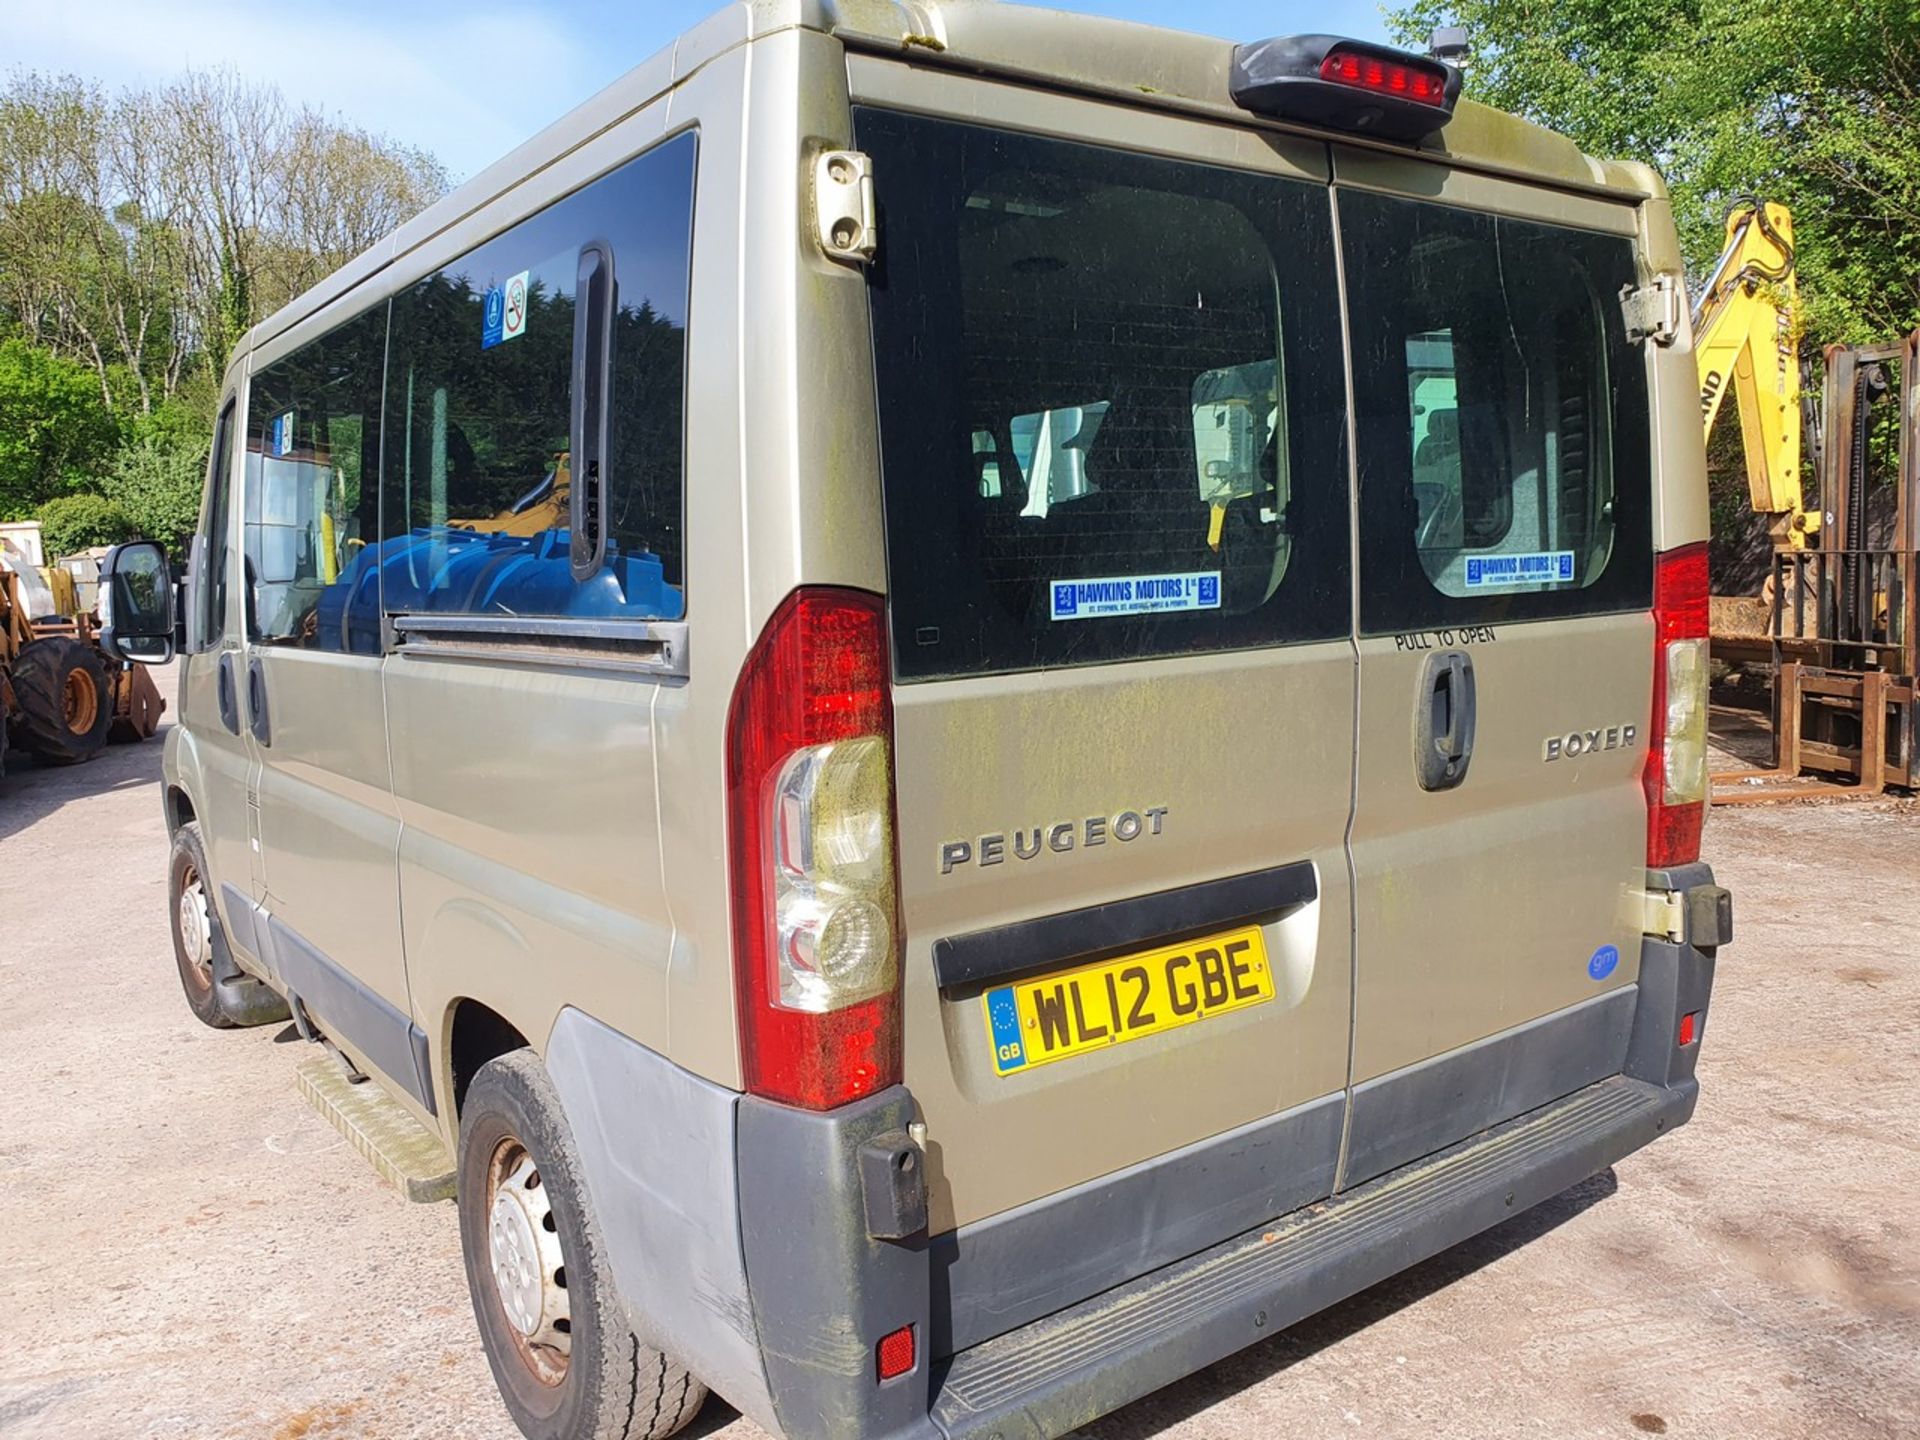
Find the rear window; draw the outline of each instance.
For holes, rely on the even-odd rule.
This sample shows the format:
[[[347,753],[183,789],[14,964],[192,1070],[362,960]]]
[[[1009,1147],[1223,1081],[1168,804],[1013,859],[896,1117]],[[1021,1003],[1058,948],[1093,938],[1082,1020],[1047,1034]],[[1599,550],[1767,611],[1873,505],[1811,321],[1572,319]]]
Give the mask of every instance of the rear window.
[[[882,177],[882,251],[871,281],[896,671],[902,680],[1123,660],[1338,637],[1349,632],[1348,510],[1339,322],[1327,192],[1317,185],[868,109],[855,117],[859,142]]]
[[[1651,565],[1650,458],[1644,360],[1625,337],[1617,295],[1636,275],[1628,239],[1357,192],[1342,192],[1340,206],[1351,314],[1361,495],[1362,629],[1368,633],[1637,609],[1649,604]]]

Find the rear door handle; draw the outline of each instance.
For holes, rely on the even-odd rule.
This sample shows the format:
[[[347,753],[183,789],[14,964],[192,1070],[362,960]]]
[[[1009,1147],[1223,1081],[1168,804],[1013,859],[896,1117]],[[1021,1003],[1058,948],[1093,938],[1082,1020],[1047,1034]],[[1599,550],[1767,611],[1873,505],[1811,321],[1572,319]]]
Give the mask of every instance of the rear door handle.
[[[1476,730],[1477,688],[1471,658],[1463,652],[1453,651],[1430,655],[1422,669],[1416,700],[1414,736],[1416,778],[1424,790],[1435,791],[1453,788],[1463,782],[1471,762]]]
[[[242,733],[234,671],[234,651],[222,651],[218,658],[217,673],[217,700],[219,713],[222,724],[231,733],[237,735]]]
[[[268,708],[266,679],[262,659],[257,655],[249,656],[247,691],[249,722],[253,736],[262,747],[271,747],[271,725]]]

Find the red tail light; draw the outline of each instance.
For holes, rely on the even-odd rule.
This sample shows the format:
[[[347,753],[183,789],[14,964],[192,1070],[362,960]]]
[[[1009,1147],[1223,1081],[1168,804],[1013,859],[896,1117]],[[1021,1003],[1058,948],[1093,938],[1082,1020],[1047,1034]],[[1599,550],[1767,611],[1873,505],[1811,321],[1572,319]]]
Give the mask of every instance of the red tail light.
[[[1658,555],[1655,567],[1655,654],[1652,715],[1643,781],[1648,804],[1648,867],[1667,868],[1691,863],[1699,859],[1708,785],[1707,767],[1708,651],[1709,620],[1707,547],[1704,542]]]
[[[732,700],[728,725],[729,850],[736,992],[746,1085],[756,1095],[811,1109],[830,1109],[899,1082],[900,1074],[899,976],[891,750],[892,721],[884,614],[878,597],[853,590],[811,589],[794,592],[775,612],[746,661]]]
[[[1344,48],[1336,48],[1327,54],[1320,67],[1320,78],[1359,89],[1438,107],[1446,106],[1447,73],[1438,65],[1428,67],[1386,59]]]

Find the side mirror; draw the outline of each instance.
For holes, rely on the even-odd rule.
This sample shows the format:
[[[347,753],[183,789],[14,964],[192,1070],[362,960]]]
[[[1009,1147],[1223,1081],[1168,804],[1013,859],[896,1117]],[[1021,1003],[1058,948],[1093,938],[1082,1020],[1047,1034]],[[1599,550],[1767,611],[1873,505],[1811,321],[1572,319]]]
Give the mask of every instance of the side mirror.
[[[149,539],[125,543],[111,549],[101,563],[99,608],[102,625],[97,639],[102,650],[115,659],[160,665],[174,658],[176,594],[170,565],[162,545]]]

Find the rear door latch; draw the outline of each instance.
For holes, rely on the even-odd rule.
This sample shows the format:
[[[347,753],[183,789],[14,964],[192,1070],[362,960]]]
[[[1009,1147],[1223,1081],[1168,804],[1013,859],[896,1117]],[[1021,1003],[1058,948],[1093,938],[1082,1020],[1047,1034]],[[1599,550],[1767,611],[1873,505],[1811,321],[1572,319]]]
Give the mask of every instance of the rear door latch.
[[[821,153],[814,160],[812,194],[818,244],[829,258],[863,267],[872,261],[878,247],[874,188],[870,158],[857,151],[835,150]]]
[[[1649,340],[1663,346],[1670,345],[1680,333],[1682,292],[1676,276],[1661,272],[1647,286],[1623,286],[1619,296],[1628,341],[1636,343]]]

